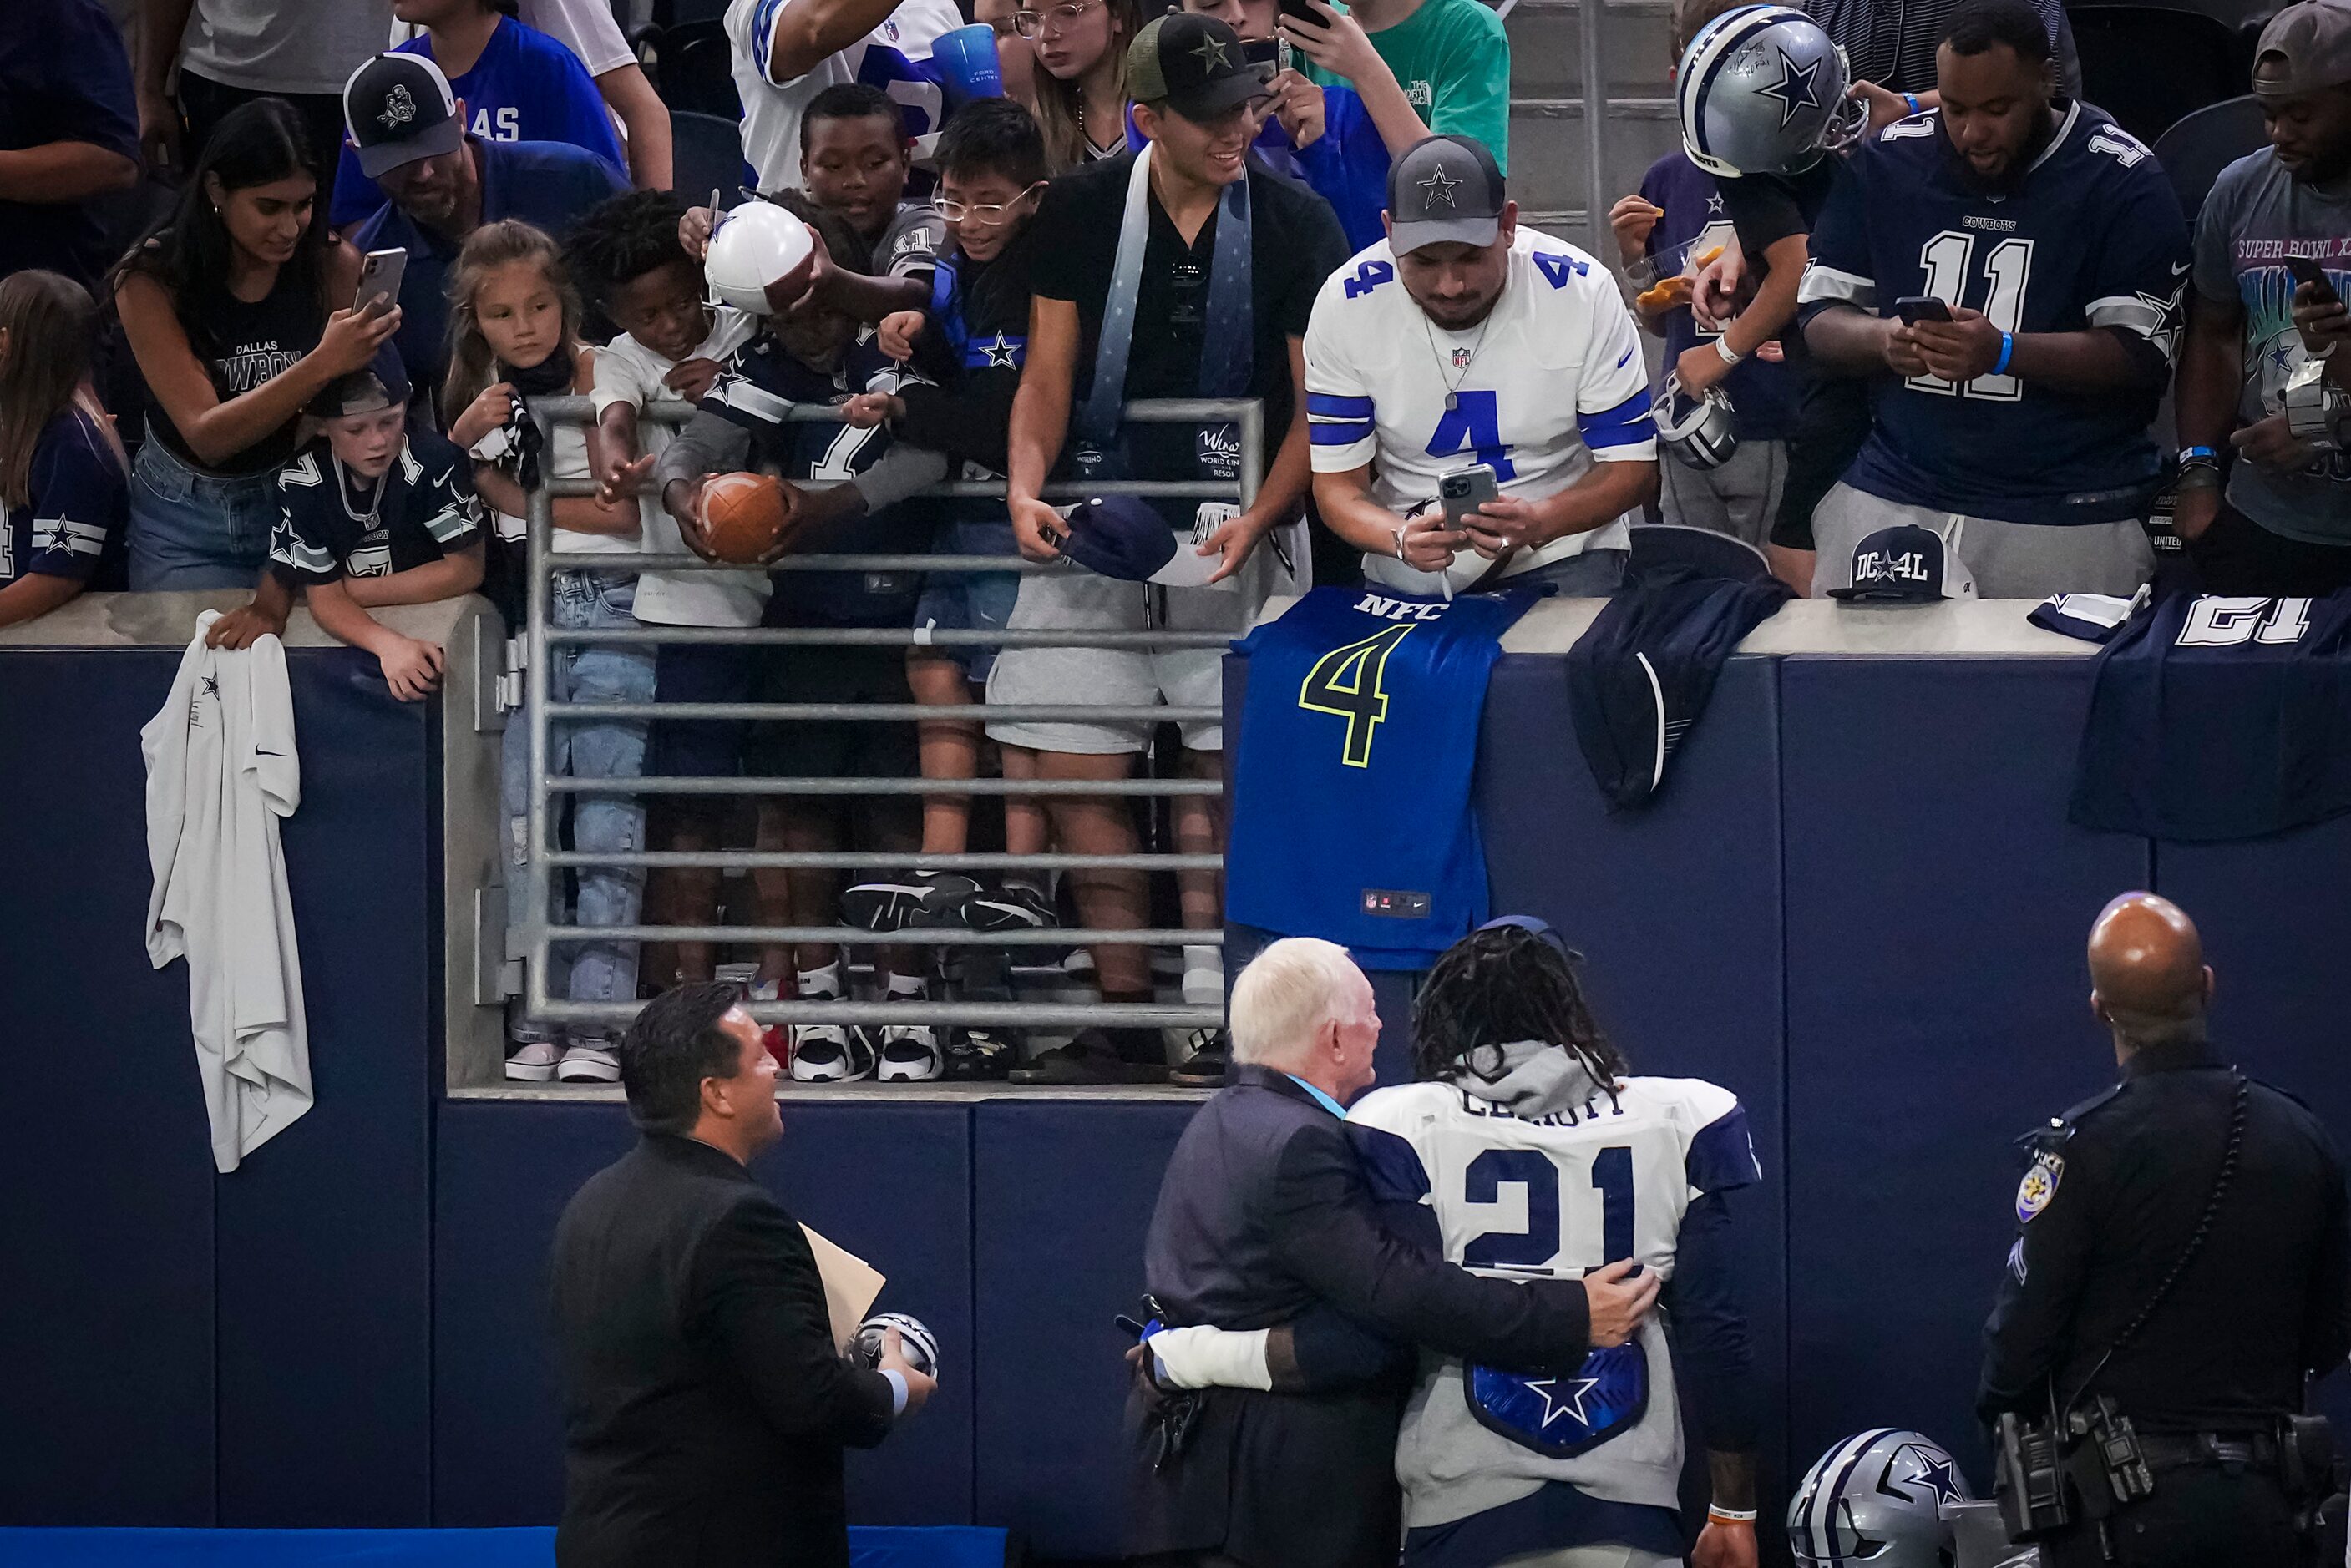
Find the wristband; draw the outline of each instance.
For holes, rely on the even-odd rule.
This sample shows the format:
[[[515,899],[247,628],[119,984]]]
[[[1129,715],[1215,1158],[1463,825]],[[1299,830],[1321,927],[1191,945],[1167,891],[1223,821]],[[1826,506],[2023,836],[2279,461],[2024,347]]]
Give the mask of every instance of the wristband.
[[[1915,116],[1922,112],[1922,107],[1919,99],[1914,94],[1907,92],[1901,95],[1910,115]],[[1747,1517],[1752,1518],[1751,1514]]]
[[[2180,449],[2177,454],[2179,464],[2183,467],[2199,462],[2217,464],[2220,459],[2216,448],[2205,445],[2192,445]]]
[[[1740,364],[1744,357],[1732,349],[1729,345],[1726,334],[1717,337],[1715,341],[1716,351],[1726,364],[1735,367]]]
[[[2006,373],[2011,359],[2015,344],[2015,337],[2013,332],[2001,332],[2001,350],[1999,358],[1990,374],[2000,375]]]
[[[1753,1523],[1759,1518],[1759,1511],[1751,1509],[1743,1511],[1734,1510],[1710,1505],[1708,1511],[1710,1521],[1729,1523]]]

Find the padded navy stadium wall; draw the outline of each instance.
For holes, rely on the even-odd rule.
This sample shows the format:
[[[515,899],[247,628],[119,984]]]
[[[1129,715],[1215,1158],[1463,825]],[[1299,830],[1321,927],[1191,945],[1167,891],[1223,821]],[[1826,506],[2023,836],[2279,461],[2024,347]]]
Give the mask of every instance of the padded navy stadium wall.
[[[289,655],[305,769],[304,806],[285,830],[311,1018],[318,1108],[226,1179],[212,1174],[179,970],[152,971],[139,939],[148,887],[137,732],[168,690],[177,649],[0,650],[0,979],[9,1092],[0,1098],[0,1256],[11,1306],[0,1341],[0,1523],[288,1526],[546,1523],[559,1501],[559,1411],[544,1324],[544,1249],[565,1197],[632,1137],[614,1102],[448,1098],[440,1086],[437,718],[391,701],[359,655],[302,649]],[[1767,1179],[1737,1206],[1751,1270],[1759,1356],[1776,1401],[1766,1460],[1782,1478],[1856,1425],[1914,1424],[1958,1446],[1983,1479],[1969,1409],[1980,1321],[2005,1252],[2016,1168],[2007,1140],[2109,1078],[2079,956],[2089,918],[2113,892],[2150,883],[2179,897],[2204,925],[2220,976],[2215,1033],[2246,1064],[2345,1126],[2351,1104],[2335,1036],[2351,998],[2350,822],[2263,844],[2185,848],[2071,829],[2062,809],[2090,668],[2084,659],[1738,659],[1652,809],[1608,815],[1574,746],[1556,658],[1510,655],[1496,670],[1479,782],[1498,906],[1542,913],[1585,951],[1602,1019],[1642,1071],[1707,1075],[1737,1089],[1752,1116]],[[757,1170],[805,1218],[892,1276],[886,1298],[938,1330],[950,1376],[933,1408],[851,1469],[863,1521],[1009,1524],[1047,1556],[1113,1552],[1124,1470],[1116,1313],[1140,1288],[1140,1239],[1165,1162],[1193,1106],[1168,1097],[786,1102],[787,1139]],[[1381,977],[1392,1073],[1403,1069],[1409,981]]]

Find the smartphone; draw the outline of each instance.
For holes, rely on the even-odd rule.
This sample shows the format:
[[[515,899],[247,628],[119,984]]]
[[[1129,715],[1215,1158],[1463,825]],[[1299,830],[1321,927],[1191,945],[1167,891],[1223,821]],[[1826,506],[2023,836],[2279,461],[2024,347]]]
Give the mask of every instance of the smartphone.
[[[1935,296],[1907,296],[1897,299],[1895,304],[1896,313],[1905,324],[1914,326],[1922,321],[1949,323],[1952,318],[1949,308],[1946,303]]]
[[[1245,63],[1262,67],[1272,67],[1263,73],[1269,76],[1280,67],[1280,57],[1283,47],[1282,41],[1276,37],[1243,42],[1243,58]]]
[[[1499,493],[1493,468],[1485,464],[1475,464],[1440,475],[1440,499],[1448,531],[1459,531],[1468,525],[1466,519],[1484,504],[1496,498]]]
[[[1325,17],[1310,5],[1307,0],[1279,0],[1279,11],[1280,15],[1293,17],[1316,27],[1325,27],[1329,25]]]
[[[2334,297],[2336,292],[2325,268],[2314,258],[2297,256],[2287,258],[2285,264],[2291,275],[2301,284],[2314,285],[2325,296]]]
[[[397,303],[408,254],[403,248],[372,251],[364,257],[352,307],[354,313],[365,313],[375,301],[381,300],[387,308]]]

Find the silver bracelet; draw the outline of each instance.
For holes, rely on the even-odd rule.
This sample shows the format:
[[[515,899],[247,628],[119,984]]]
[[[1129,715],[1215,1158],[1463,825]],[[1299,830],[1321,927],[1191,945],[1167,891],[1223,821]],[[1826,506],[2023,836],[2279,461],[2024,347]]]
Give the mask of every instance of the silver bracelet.
[[[1409,524],[1400,524],[1392,528],[1392,541],[1395,558],[1402,562],[1406,560],[1404,544],[1404,537]]]

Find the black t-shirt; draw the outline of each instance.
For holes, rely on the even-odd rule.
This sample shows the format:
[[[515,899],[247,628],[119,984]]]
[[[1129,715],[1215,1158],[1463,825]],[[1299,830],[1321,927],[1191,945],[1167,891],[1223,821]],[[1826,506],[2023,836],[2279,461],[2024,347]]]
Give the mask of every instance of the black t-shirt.
[[[1033,222],[988,263],[975,263],[957,251],[935,264],[931,305],[914,347],[913,368],[927,380],[908,381],[898,389],[907,412],[895,427],[902,439],[1001,474],[1006,469],[1009,411],[1025,361],[1035,250]]]
[[[1788,176],[1765,174],[1716,179],[1725,214],[1732,222],[1751,277],[1758,286],[1771,271],[1764,256],[1771,245],[1792,235],[1808,235],[1834,185],[1839,160],[1825,155],[1802,172]],[[1807,363],[1801,330],[1793,318],[1779,340],[1793,364]]]
[[[1254,348],[1247,395],[1263,400],[1267,462],[1287,432],[1293,406],[1287,339],[1304,337],[1317,290],[1349,254],[1343,232],[1327,201],[1300,182],[1274,173],[1252,158],[1247,171],[1251,204],[1251,272]],[[1123,157],[1077,169],[1052,181],[1033,223],[1035,295],[1076,303],[1081,326],[1073,384],[1073,407],[1087,399],[1125,206],[1133,160]],[[1154,194],[1149,197],[1150,223],[1125,387],[1127,400],[1200,396],[1199,369],[1218,215],[1213,212],[1188,246]],[[1175,462],[1165,477],[1191,479],[1188,439],[1168,445],[1143,437],[1133,445],[1139,468]]]
[[[342,468],[323,436],[304,449],[276,475],[281,515],[271,544],[270,571],[289,587],[335,581],[349,576],[388,576],[435,562],[480,541],[480,506],[474,491],[470,461],[445,439],[412,423],[405,446],[378,482],[363,481]]]
[[[269,293],[258,301],[244,301],[223,291],[206,303],[182,296],[174,300],[176,313],[220,402],[225,403],[271,380],[304,358],[319,342],[326,316],[319,297],[297,286],[291,267],[281,267]],[[283,466],[293,455],[299,419],[296,416],[216,465],[199,462],[151,389],[148,394],[148,429],[186,463],[201,472],[234,477],[263,473]],[[199,310],[204,320],[190,319]]]

